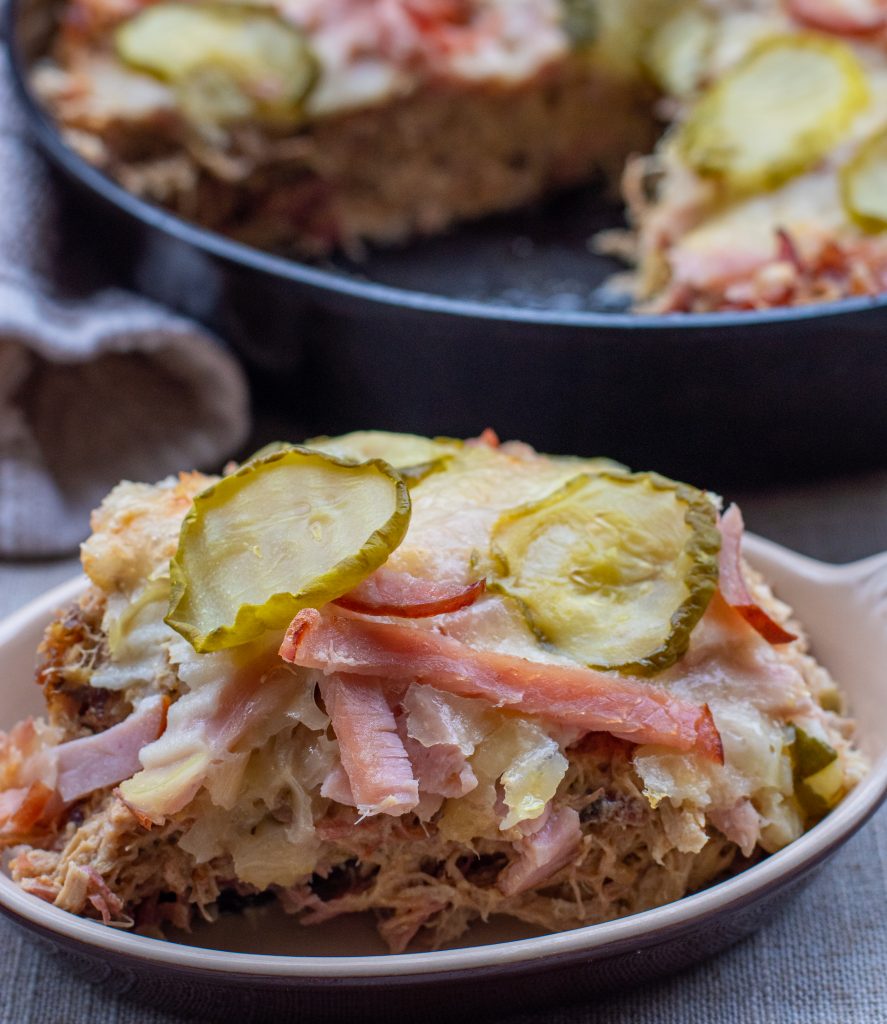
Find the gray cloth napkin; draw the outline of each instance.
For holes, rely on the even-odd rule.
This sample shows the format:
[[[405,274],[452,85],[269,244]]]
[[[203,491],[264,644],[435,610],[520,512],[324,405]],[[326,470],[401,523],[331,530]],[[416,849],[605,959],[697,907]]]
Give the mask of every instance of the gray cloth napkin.
[[[123,478],[153,481],[180,469],[216,467],[245,441],[249,426],[247,385],[237,362],[202,328],[134,295],[102,283],[83,286],[83,256],[77,238],[63,230],[62,213],[44,162],[33,150],[12,93],[5,54],[0,56],[0,558],[69,553],[88,532],[88,513],[114,483]]]

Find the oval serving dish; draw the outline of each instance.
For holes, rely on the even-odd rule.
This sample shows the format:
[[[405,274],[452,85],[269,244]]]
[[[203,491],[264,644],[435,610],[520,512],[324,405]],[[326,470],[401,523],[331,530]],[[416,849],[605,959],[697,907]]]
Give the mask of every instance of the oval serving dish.
[[[276,405],[298,419],[303,434],[341,433],[370,424],[429,436],[446,430],[467,437],[493,422],[504,436],[524,438],[540,450],[609,455],[637,468],[653,465],[676,479],[700,478],[722,491],[741,483],[882,464],[887,443],[887,347],[883,343],[887,295],[810,306],[735,313],[644,315],[618,310],[600,287],[622,265],[588,251],[588,238],[600,229],[621,224],[621,212],[590,188],[566,195],[534,211],[498,216],[404,248],[374,252],[359,266],[340,260],[318,267],[266,253],[195,226],[125,191],[70,149],[28,85],[29,69],[45,50],[56,18],[52,0],[9,0],[5,14],[14,83],[34,138],[78,195],[70,210],[94,265],[107,264],[117,279],[210,325],[251,363],[266,408]]]
[[[787,848],[725,882],[671,904],[627,918],[565,932],[528,937],[511,926],[495,924],[471,931],[466,946],[427,953],[383,954],[358,919],[341,918],[321,928],[302,928],[266,909],[228,918],[175,942],[139,937],[73,916],[21,891],[0,874],[0,910],[68,955],[78,973],[113,990],[179,1012],[256,1021],[284,1011],[312,1021],[383,1018],[414,1013],[429,1019],[551,1006],[672,973],[722,949],[755,930],[811,876],[812,871],[862,826],[887,795],[887,704],[883,699],[887,643],[887,554],[837,568],[811,560],[758,538],[748,537],[747,554],[809,628],[817,656],[841,682],[858,722],[858,740],[873,766],[861,784],[817,826]],[[44,627],[56,609],[77,594],[83,583],[79,578],[47,593],[0,625],[0,660],[5,684],[0,693],[0,726],[7,727],[22,715],[40,711],[39,691],[31,682],[34,653]]]

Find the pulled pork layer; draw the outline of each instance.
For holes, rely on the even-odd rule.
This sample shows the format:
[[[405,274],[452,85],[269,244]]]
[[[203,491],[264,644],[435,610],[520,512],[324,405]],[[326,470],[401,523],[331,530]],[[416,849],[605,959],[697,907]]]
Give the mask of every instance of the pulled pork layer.
[[[338,248],[359,256],[364,242],[387,244],[441,232],[454,223],[521,207],[557,190],[584,183],[602,174],[612,181],[628,153],[649,147],[654,134],[646,93],[594,71],[571,58],[545,68],[531,80],[512,85],[437,85],[381,106],[318,120],[287,136],[256,125],[231,130],[224,147],[193,134],[173,116],[130,121],[105,120],[73,113],[81,104],[73,79],[60,90],[54,77],[43,88],[72,145],[135,194],[162,205],[185,218],[257,247],[316,257]],[[608,117],[589,128],[589,110],[608,110]]]

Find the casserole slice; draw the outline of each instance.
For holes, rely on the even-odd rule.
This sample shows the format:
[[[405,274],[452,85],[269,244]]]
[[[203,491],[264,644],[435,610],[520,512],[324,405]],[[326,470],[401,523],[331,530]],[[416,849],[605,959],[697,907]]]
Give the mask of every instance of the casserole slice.
[[[866,771],[836,685],[808,653],[801,626],[741,560],[742,515],[708,492],[604,460],[546,456],[488,433],[469,442],[371,433],[272,447],[220,479],[192,473],[154,485],[121,483],[96,512],[82,558],[91,585],[48,627],[38,662],[47,715],[18,724],[0,740],[0,834],[12,877],[27,891],[71,912],[154,935],[233,908],[274,899],[304,925],[354,911],[372,911],[391,950],[451,943],[476,919],[502,913],[553,931],[611,919],[680,898],[787,845],[828,812]]]

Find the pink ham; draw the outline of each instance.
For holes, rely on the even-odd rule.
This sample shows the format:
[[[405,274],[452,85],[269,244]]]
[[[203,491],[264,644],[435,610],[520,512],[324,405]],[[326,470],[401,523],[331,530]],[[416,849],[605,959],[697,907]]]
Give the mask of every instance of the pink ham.
[[[460,584],[440,583],[421,579],[405,572],[400,572],[382,567],[375,572],[355,588],[332,603],[346,609],[368,615],[419,618],[429,617],[451,612],[474,603],[484,591],[486,581],[480,580],[468,585]]]
[[[761,818],[749,799],[741,797],[732,808],[726,809],[709,809],[708,816],[710,822],[723,833],[725,837],[735,843],[746,857],[751,856],[760,837]]]
[[[519,855],[502,873],[497,882],[497,887],[505,896],[512,896],[536,887],[544,882],[570,861],[577,852],[581,839],[579,814],[573,808],[563,807],[550,814],[542,828],[513,844]]]
[[[346,806],[357,807],[348,777],[340,762],[332,768],[322,783],[320,793],[322,797],[333,800]]]
[[[16,787],[0,792],[0,823],[4,823],[14,816],[22,806],[28,793],[28,787]]]
[[[790,14],[798,21],[812,28],[831,33],[854,36],[871,34],[880,30],[887,26],[887,2],[883,0],[788,0],[787,6]]]
[[[349,807],[357,807],[347,775],[341,764],[337,764],[329,773],[322,783],[320,795]],[[434,793],[424,792],[420,788],[419,801],[412,810],[421,821],[429,821],[440,808],[443,802],[443,797]]]
[[[478,437],[466,440],[465,445],[471,447],[487,447],[495,449],[500,447],[501,443],[497,434],[491,427],[486,427]]]
[[[24,765],[42,750],[43,744],[31,717],[17,723],[8,734],[0,732],[0,785],[7,787],[18,775]]]
[[[339,744],[341,761],[349,782],[355,804],[363,816],[381,813],[397,816],[412,810],[419,801],[418,785],[414,777],[409,758],[397,731],[395,719],[381,682],[377,680],[352,680],[334,675],[320,682],[320,689]]]
[[[414,680],[463,697],[480,697],[496,707],[508,707],[564,723],[582,726],[587,731],[604,731],[634,742],[660,744],[679,750],[695,752],[723,764],[723,748],[709,708],[684,701],[647,682],[579,667],[540,663],[513,656],[477,650],[439,633],[404,625],[322,614],[312,608],[300,612],[291,623],[279,652],[283,659],[298,665],[347,676],[399,681]]]
[[[400,735],[417,779],[420,792],[446,797],[460,797],[477,787],[477,779],[464,754],[455,744],[437,744],[427,747],[407,734],[403,718],[398,721]]]
[[[552,803],[550,800],[545,806],[541,815],[534,819],[525,819],[519,822],[516,827],[525,837],[529,837],[542,830],[546,825],[551,817],[552,809]]]
[[[16,840],[30,835],[40,828],[47,828],[61,808],[58,798],[54,790],[38,780],[28,786],[9,789],[0,793],[0,846],[5,846]]]
[[[397,720],[399,731],[419,782],[420,793],[434,794],[443,797],[461,797],[477,786],[477,779],[467,760],[490,727],[482,722],[487,708],[479,702],[467,701],[425,686],[411,685],[401,699],[402,711]]]
[[[116,784],[129,778],[141,769],[139,754],[142,748],[157,738],[164,729],[167,703],[163,697],[158,696],[146,700],[122,722],[105,731],[80,739],[67,742],[58,747],[56,756],[57,770],[57,789],[62,800],[68,804],[95,790]]]
[[[745,278],[767,263],[771,256],[770,248],[753,244],[753,240],[749,240],[744,248],[738,241],[730,249],[712,245],[707,239],[708,244],[696,246],[687,243],[673,247],[669,256],[671,266],[673,285],[682,296],[687,291],[713,289],[732,281]]]
[[[34,837],[35,833],[48,831],[54,824],[55,818],[62,809],[62,804],[53,788],[38,779],[42,776],[51,777],[53,771],[52,760],[55,748],[46,748],[33,720],[26,719],[13,727],[8,734],[0,732],[0,848]]]
[[[772,644],[788,643],[798,638],[772,619],[765,611],[756,604],[749,591],[743,573],[741,558],[741,542],[744,525],[739,507],[733,503],[721,517],[720,528],[722,542],[719,560],[719,588],[726,602],[733,608],[765,639]]]

